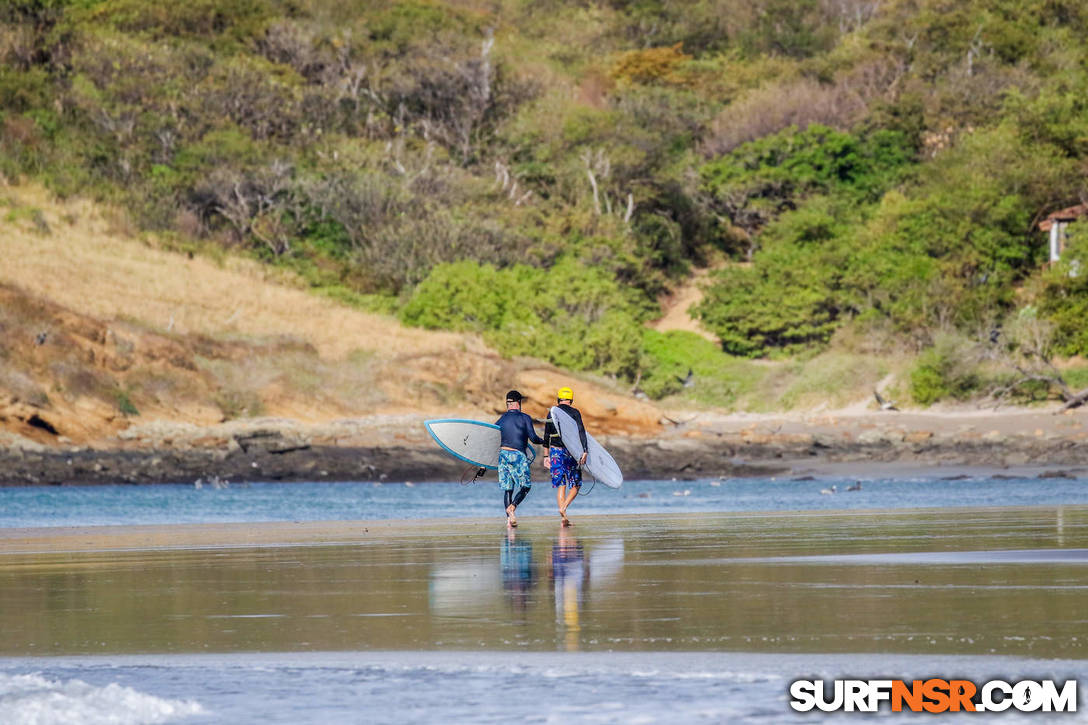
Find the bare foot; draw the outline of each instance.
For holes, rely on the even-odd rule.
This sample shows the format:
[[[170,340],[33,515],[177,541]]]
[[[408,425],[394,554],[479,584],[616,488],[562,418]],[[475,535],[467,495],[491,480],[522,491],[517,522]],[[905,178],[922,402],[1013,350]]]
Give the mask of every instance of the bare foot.
[[[512,504],[506,508],[506,512],[508,517],[508,522],[510,526],[515,527],[517,526],[517,519],[515,513],[515,506]]]
[[[568,519],[564,516],[562,519],[562,526],[565,527],[569,527],[573,526],[569,519]]]

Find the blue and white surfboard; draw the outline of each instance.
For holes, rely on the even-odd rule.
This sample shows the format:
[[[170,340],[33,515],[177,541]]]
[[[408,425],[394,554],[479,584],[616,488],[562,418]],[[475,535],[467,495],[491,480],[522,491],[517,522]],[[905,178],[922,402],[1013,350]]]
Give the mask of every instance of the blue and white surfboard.
[[[494,424],[465,419],[432,419],[424,422],[426,429],[438,445],[455,457],[472,465],[493,470],[497,470],[501,438],[500,428]],[[531,464],[535,459],[535,450],[531,445],[526,447],[526,453]]]

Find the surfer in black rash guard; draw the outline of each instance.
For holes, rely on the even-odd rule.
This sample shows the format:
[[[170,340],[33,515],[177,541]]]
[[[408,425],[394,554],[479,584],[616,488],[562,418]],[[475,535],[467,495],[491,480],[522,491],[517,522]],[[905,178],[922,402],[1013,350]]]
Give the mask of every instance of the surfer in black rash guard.
[[[584,425],[579,411],[572,406],[573,392],[568,386],[557,390],[557,407],[571,417],[577,423],[579,439],[584,453],[576,461],[563,443],[555,423],[550,418],[545,425],[544,434],[545,445],[549,448],[549,462],[552,485],[556,490],[557,505],[563,526],[571,525],[566,513],[567,509],[579,492],[582,484],[581,466],[585,464],[587,458],[588,446]]]
[[[545,442],[535,432],[531,417],[521,411],[521,402],[523,398],[518,390],[510,390],[506,396],[507,411],[496,422],[500,429],[501,438],[498,469],[499,483],[504,492],[504,503],[509,526],[513,527],[517,526],[515,511],[530,490],[531,483],[528,459],[525,452],[529,441],[539,444]]]

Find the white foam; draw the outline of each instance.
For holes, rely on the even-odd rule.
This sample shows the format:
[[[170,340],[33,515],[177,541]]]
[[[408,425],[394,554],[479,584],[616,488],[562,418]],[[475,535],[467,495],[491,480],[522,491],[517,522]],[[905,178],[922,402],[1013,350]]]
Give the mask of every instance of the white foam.
[[[10,725],[79,725],[164,723],[206,712],[199,703],[189,700],[184,701],[163,699],[114,683],[103,686],[95,686],[77,679],[61,681],[47,679],[39,674],[13,675],[0,674],[0,722]]]

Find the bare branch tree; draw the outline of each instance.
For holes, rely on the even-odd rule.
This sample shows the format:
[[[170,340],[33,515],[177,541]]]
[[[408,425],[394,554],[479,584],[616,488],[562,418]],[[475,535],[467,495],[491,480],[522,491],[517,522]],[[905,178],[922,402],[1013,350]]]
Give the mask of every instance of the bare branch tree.
[[[611,173],[611,163],[603,149],[599,149],[595,152],[589,148],[581,153],[581,159],[586,167],[586,171],[592,191],[592,195],[595,213],[599,216],[602,212],[598,179],[607,179]]]
[[[965,60],[965,71],[968,78],[974,74],[974,61],[982,53],[984,46],[980,36],[984,26],[980,25],[972,39],[971,43],[966,53]]]
[[[267,168],[247,176],[234,169],[223,169],[212,174],[197,193],[204,200],[202,216],[218,215],[230,224],[239,240],[251,236],[266,246],[278,257],[290,250],[290,231],[284,223],[283,215],[290,202],[292,167],[286,162],[276,159]]]
[[[986,356],[1015,371],[1016,377],[1008,383],[992,391],[990,397],[997,404],[1025,384],[1032,382],[1044,383],[1052,390],[1056,390],[1064,402],[1063,411],[1080,406],[1088,401],[1088,389],[1076,393],[1071,389],[1060,370],[1053,362],[1052,349],[1055,327],[1049,321],[1039,318],[1032,306],[1021,310],[1008,326],[1007,334],[1009,339],[1004,345],[1000,343],[1001,331],[996,328],[990,333],[989,347]]]

